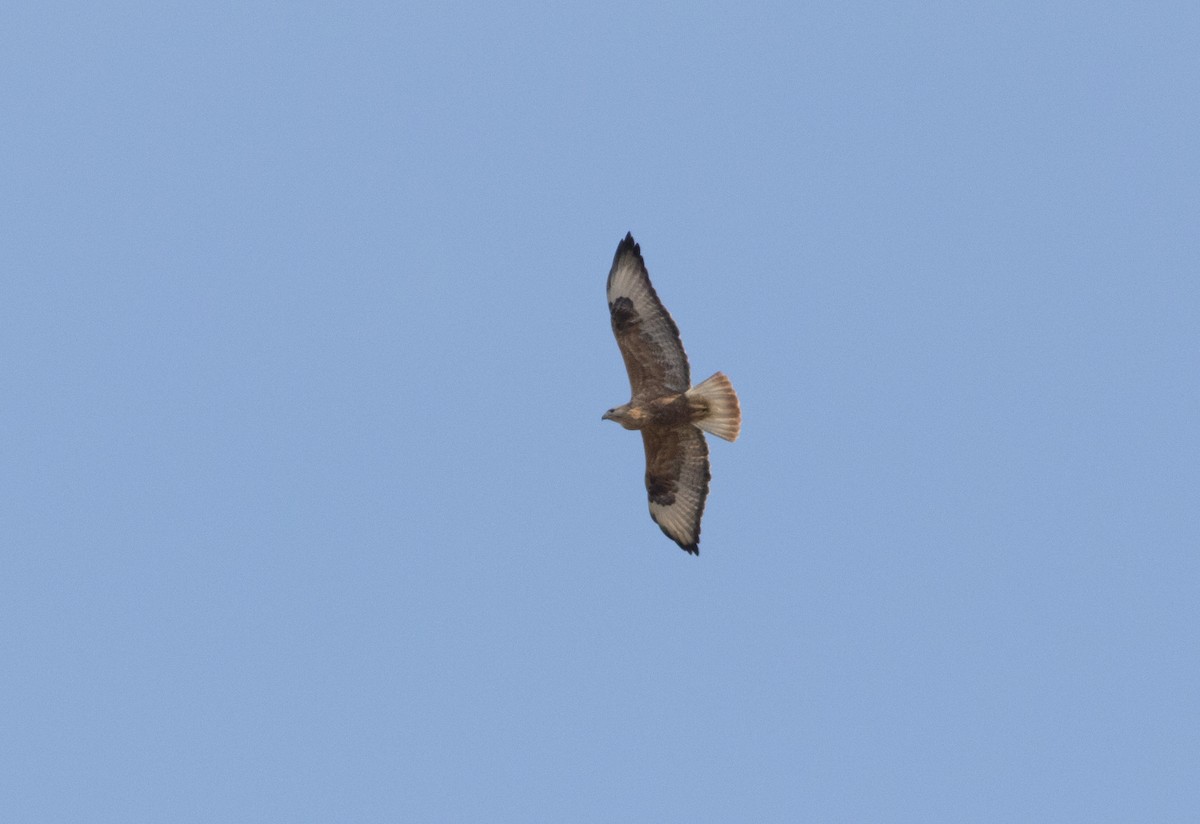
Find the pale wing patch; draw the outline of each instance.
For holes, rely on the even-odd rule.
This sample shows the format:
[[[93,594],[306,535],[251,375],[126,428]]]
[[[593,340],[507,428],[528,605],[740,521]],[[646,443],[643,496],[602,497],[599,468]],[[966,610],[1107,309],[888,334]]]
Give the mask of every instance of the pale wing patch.
[[[658,298],[650,281],[638,245],[628,233],[616,252],[607,283],[607,295],[613,330],[627,366],[635,402],[667,394],[686,391],[690,386],[690,374],[687,359],[675,323]]]

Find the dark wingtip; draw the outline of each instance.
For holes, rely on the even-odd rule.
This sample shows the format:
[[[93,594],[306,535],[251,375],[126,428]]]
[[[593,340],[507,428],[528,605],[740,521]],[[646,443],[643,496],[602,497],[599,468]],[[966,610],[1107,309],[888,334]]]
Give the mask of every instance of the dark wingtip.
[[[631,232],[627,232],[625,238],[620,242],[614,255],[613,266],[615,267],[622,257],[626,255],[632,255],[636,257],[638,261],[642,261],[640,246],[633,238]]]
[[[699,544],[699,535],[690,543],[686,544],[673,536],[660,523],[658,525],[661,531],[681,548],[690,554],[699,555],[698,542]]]

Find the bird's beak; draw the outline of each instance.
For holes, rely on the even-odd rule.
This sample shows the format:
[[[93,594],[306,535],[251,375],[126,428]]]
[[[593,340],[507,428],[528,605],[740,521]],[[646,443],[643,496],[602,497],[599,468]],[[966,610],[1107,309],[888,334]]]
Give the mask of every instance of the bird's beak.
[[[612,420],[613,418],[611,414],[611,412],[605,412],[602,416],[602,420]]]

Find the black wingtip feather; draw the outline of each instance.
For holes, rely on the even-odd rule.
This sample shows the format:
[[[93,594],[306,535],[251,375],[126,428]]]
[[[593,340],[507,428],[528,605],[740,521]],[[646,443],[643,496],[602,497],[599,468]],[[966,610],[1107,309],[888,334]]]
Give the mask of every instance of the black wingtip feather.
[[[627,232],[625,238],[620,242],[614,255],[613,266],[615,267],[620,259],[627,254],[635,256],[640,262],[642,259],[640,249],[640,245],[635,242],[632,236],[631,232]]]
[[[677,544],[682,549],[690,554],[695,555],[699,554],[698,544],[699,540],[699,535],[691,544],[686,544],[674,537],[663,527],[659,525],[660,530],[669,538]]]

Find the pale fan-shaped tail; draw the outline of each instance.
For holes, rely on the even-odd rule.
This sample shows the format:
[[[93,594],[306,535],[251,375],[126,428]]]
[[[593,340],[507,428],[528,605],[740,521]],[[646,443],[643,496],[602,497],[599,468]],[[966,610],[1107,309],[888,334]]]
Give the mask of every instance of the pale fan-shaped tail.
[[[740,433],[741,417],[739,401],[730,381],[723,373],[718,372],[696,386],[688,390],[686,396],[693,401],[700,400],[706,411],[691,422],[698,428],[729,441],[735,441]]]

